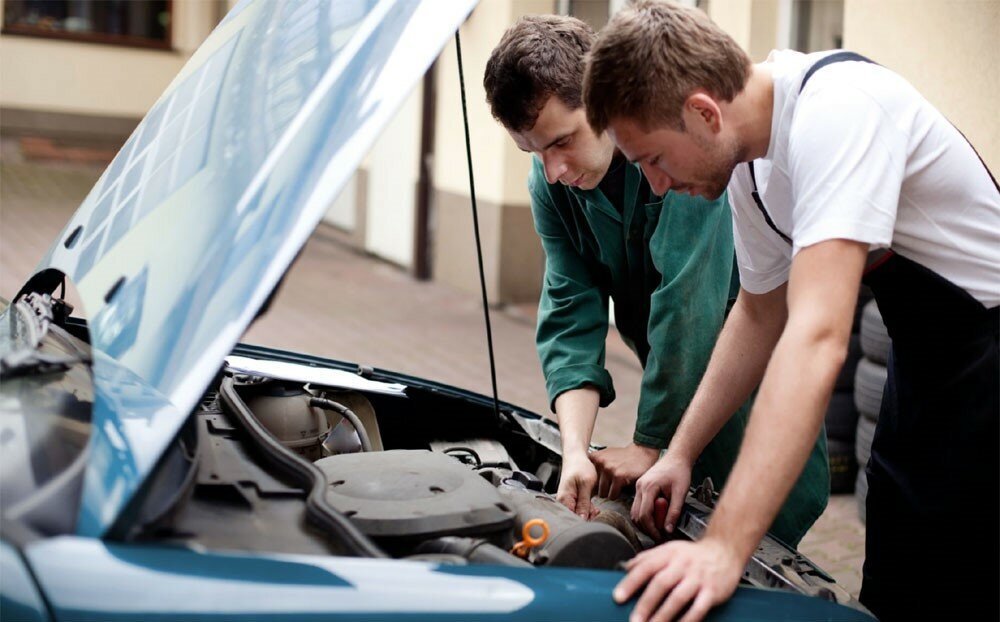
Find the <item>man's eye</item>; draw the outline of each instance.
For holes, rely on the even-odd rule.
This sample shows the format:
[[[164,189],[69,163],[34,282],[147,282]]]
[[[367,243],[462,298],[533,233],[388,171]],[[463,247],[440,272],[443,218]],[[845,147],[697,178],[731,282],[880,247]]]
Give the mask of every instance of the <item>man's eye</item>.
[[[559,147],[561,148],[566,146],[570,143],[571,137],[566,137],[555,144],[555,146]]]
[[[649,160],[648,164],[651,166],[655,166],[659,163],[660,159],[660,155],[658,155]]]

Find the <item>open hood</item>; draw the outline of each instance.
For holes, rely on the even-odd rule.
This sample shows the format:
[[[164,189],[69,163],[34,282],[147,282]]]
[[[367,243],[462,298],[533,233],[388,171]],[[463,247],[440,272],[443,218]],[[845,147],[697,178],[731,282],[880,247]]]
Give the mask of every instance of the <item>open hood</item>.
[[[88,318],[94,355],[95,398],[91,454],[76,531],[85,535],[101,535],[112,525],[176,433],[230,352],[392,115],[472,9],[476,0],[244,0],[228,14],[154,105],[79,208],[40,265],[29,287],[50,289],[58,271],[67,274],[80,292]]]

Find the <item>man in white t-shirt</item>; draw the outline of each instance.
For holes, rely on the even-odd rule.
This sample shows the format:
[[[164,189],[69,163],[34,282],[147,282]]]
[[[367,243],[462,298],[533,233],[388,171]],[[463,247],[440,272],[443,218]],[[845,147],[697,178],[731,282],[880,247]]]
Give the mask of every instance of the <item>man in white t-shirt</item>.
[[[1000,578],[1000,262],[1000,188],[969,142],[903,78],[853,53],[774,52],[765,63],[753,65],[738,45],[700,11],[674,4],[644,0],[617,13],[593,46],[585,78],[584,101],[594,131],[607,131],[623,154],[641,166],[655,192],[671,190],[714,197],[729,189],[742,289],[718,341],[703,379],[664,457],[638,481],[633,517],[647,525],[661,496],[668,500],[667,531],[679,515],[694,459],[745,396],[761,385],[741,453],[704,538],[696,543],[673,541],[636,557],[614,595],[620,603],[648,583],[632,617],[641,621],[654,614],[669,620],[690,604],[685,620],[699,619],[734,592],[744,566],[797,475],[820,428],[835,379],[845,358],[859,282],[871,286],[893,342],[886,392],[868,466],[867,541],[861,601],[883,620],[946,617],[997,619]]]

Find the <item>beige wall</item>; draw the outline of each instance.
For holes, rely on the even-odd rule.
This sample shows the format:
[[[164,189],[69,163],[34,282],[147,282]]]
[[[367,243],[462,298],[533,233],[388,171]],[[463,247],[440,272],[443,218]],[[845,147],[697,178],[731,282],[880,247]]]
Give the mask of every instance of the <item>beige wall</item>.
[[[790,0],[710,0],[707,7],[708,15],[744,48],[755,62],[763,61],[769,52],[786,40],[787,14],[790,9]]]
[[[752,5],[754,0],[709,0],[707,12],[711,19],[731,36],[745,49],[749,49],[750,44]]]
[[[165,89],[197,47],[208,35],[218,19],[218,8],[215,3],[196,0],[173,0],[173,50],[167,51],[29,37],[5,35],[0,37],[0,107],[38,111],[133,118],[141,118]]]
[[[412,267],[414,253],[416,204],[419,173],[423,89],[419,82],[383,131],[366,158],[367,190],[365,250],[406,268]]]
[[[494,121],[485,102],[482,80],[487,58],[504,31],[520,15],[553,12],[553,0],[485,0],[479,4],[460,31],[474,170],[488,292],[493,302],[517,302],[537,299],[544,262],[540,244],[533,229],[526,183],[531,157],[516,148],[505,131]],[[469,184],[455,44],[451,41],[438,59],[434,180],[433,277],[470,292],[479,292],[479,285],[469,201]]]
[[[995,0],[847,0],[845,6],[844,47],[868,56],[902,75],[936,106],[969,138],[994,173],[1000,171],[1000,118],[997,101],[1000,89],[1000,2]]]

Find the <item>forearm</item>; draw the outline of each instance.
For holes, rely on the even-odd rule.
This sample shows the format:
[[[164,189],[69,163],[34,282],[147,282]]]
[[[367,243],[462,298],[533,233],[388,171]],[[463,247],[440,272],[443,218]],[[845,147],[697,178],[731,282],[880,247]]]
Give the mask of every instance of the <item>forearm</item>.
[[[788,320],[768,367],[755,404],[739,456],[710,524],[706,537],[723,543],[740,559],[747,559],[770,525],[802,469],[819,432],[834,383],[845,358],[859,282],[868,248],[867,244],[843,240],[831,240],[803,249],[793,261],[788,288]]]
[[[596,389],[589,385],[561,393],[555,400],[555,409],[560,428],[563,459],[573,456],[586,456],[591,440],[599,405],[600,395]]]
[[[756,297],[742,290],[720,334],[703,378],[669,448],[672,454],[693,463],[733,414],[747,399],[760,382],[785,323],[787,312],[784,301],[785,288],[781,287],[773,292]]]
[[[810,334],[807,330],[790,329],[784,334],[776,348],[755,403],[740,454],[709,527],[707,536],[724,539],[742,559],[749,557],[769,527],[802,470],[822,425],[825,410],[835,379],[846,353],[846,346],[838,336]]]

